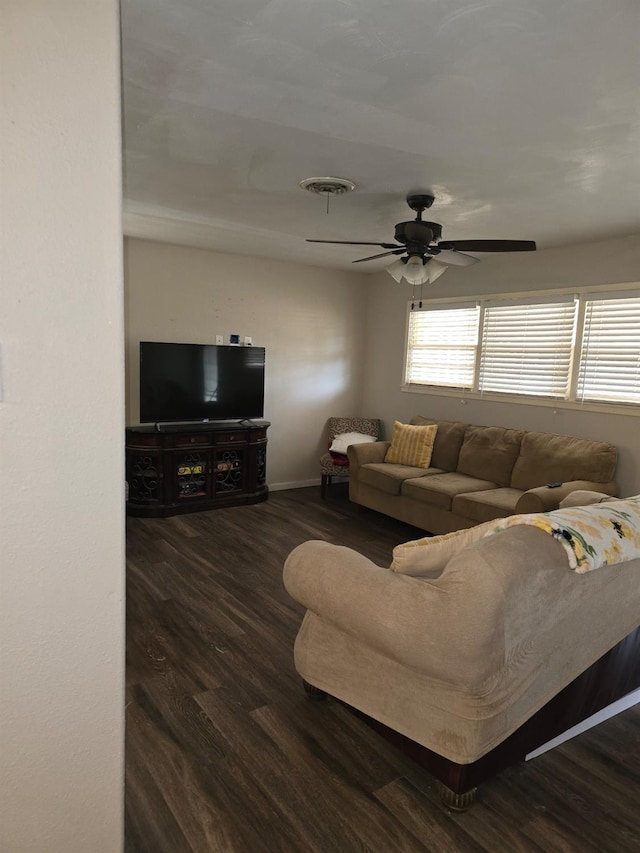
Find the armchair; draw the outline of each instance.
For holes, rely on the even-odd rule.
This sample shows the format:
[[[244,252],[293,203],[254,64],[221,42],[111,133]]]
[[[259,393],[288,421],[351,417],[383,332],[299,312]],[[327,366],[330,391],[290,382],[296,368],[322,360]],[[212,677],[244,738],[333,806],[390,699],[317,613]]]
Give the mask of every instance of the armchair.
[[[358,433],[379,439],[381,434],[381,419],[374,419],[351,417],[330,417],[327,424],[328,444],[329,448],[337,436],[350,433]],[[326,500],[327,492],[327,487],[331,482],[333,476],[349,476],[349,461],[346,454],[333,454],[328,451],[320,458],[321,482],[321,498]]]

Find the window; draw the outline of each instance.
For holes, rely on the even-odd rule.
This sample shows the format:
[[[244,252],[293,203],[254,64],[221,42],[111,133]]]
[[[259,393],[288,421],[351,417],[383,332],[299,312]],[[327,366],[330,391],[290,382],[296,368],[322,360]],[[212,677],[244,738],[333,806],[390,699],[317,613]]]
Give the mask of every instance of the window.
[[[563,398],[567,396],[577,304],[574,298],[564,298],[560,302],[494,304],[489,302],[485,309],[482,340],[479,385],[479,390]]]
[[[600,401],[613,401],[623,403],[640,403],[640,298],[618,298],[614,299],[586,299],[584,330],[578,380],[577,398],[581,400]]]
[[[567,293],[521,298],[484,299],[473,303],[454,302],[426,304],[423,309],[409,311],[405,388],[427,387],[462,390],[472,395],[509,395],[579,403],[640,404],[640,290],[627,290],[615,294]]]
[[[409,318],[408,349],[406,367],[406,382],[410,384],[432,385],[465,388],[472,388],[474,380],[479,326],[479,306],[458,306],[454,309],[412,311]]]

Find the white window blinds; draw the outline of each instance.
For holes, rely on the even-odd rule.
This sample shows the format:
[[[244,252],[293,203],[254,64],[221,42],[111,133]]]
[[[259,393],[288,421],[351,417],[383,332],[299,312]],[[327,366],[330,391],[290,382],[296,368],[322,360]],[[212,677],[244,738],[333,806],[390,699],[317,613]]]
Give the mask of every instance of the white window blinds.
[[[577,395],[578,400],[593,401],[612,401],[622,403],[640,403],[640,297],[609,299],[586,299],[585,318],[578,380]]]
[[[473,388],[477,352],[480,308],[475,304],[450,309],[424,310],[413,310],[409,316],[408,344],[405,382],[411,384],[443,386],[458,388]]]
[[[566,296],[561,299],[542,302],[510,303],[487,303],[484,313],[479,389],[485,391],[549,397],[562,399],[568,397],[577,302],[573,297]]]

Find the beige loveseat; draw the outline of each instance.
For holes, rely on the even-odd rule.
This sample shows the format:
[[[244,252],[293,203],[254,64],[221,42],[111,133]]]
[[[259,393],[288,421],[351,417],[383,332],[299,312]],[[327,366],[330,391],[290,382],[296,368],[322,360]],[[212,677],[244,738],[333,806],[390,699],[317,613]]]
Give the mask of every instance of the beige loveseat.
[[[351,501],[393,517],[432,533],[445,533],[511,514],[554,510],[568,493],[580,489],[593,490],[613,495],[617,494],[615,479],[618,450],[611,444],[558,434],[509,429],[496,426],[480,426],[416,416],[411,424],[438,424],[430,467],[426,469],[384,462],[390,442],[386,441],[351,446],[347,449],[350,465],[349,496]],[[549,483],[561,483],[556,488],[549,488]]]
[[[455,554],[435,576],[416,577],[379,567],[353,549],[313,540],[296,547],[285,564],[284,583],[291,596],[308,608],[294,646],[295,667],[305,682],[355,708],[403,740],[422,751],[423,764],[451,790],[462,795],[481,781],[640,685],[640,558],[580,574],[570,570],[562,543],[539,529],[522,525],[484,537]]]

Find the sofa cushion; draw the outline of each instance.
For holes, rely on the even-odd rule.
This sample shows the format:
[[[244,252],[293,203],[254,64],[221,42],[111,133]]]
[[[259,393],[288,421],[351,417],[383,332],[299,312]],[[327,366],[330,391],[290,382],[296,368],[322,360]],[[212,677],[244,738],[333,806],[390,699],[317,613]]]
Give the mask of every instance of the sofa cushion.
[[[433,452],[431,462],[433,466],[441,468],[445,471],[454,472],[457,468],[459,454],[468,424],[454,421],[428,419],[422,416],[417,416],[411,419],[411,424],[420,425],[432,423],[437,423],[438,428],[434,443]]]
[[[413,478],[404,482],[401,489],[402,495],[424,503],[434,505],[446,510],[451,510],[453,498],[458,494],[467,492],[487,490],[496,487],[495,483],[485,480],[481,480],[465,475],[454,472],[449,472],[426,477]]]
[[[429,468],[437,429],[437,424],[421,425],[412,425],[395,421],[392,435],[391,444],[385,456],[385,462],[396,464],[415,466],[423,468]]]
[[[475,426],[471,425],[466,430],[459,456],[457,472],[481,479],[488,479],[501,486],[510,486],[513,469],[519,454],[523,433],[522,431],[496,427]]]
[[[442,473],[440,469],[429,469],[389,463],[367,463],[359,468],[359,482],[373,487],[388,494],[399,496],[403,482],[409,478],[421,478],[429,474],[438,474]]]
[[[489,522],[438,536],[426,537],[400,544],[393,549],[393,560],[390,567],[392,571],[416,577],[425,577],[436,578],[442,573],[450,559],[462,550],[479,541],[492,530],[502,519],[497,519]]]
[[[516,513],[516,504],[522,494],[521,490],[506,487],[457,495],[452,501],[452,512],[472,520],[476,523],[484,522]]]
[[[537,432],[526,432],[522,439],[519,457],[514,466],[510,485],[518,489],[526,490],[554,482],[564,482],[576,480],[587,480],[597,483],[606,483],[614,480],[617,461],[617,449],[611,444],[563,435]]]

